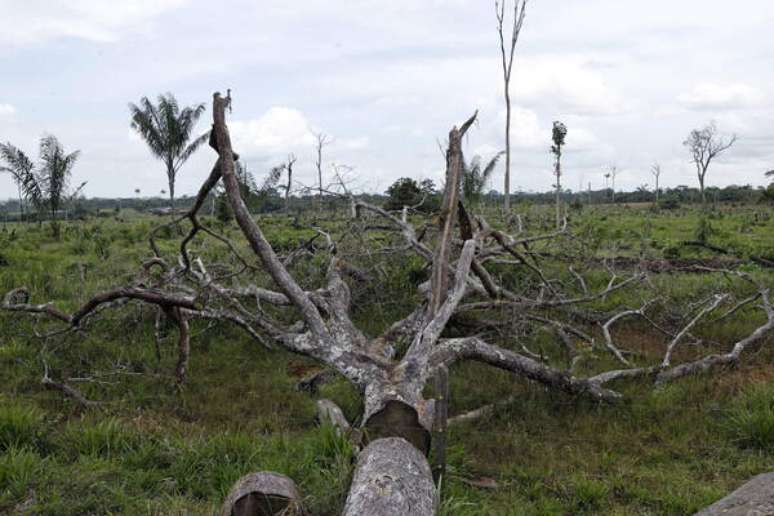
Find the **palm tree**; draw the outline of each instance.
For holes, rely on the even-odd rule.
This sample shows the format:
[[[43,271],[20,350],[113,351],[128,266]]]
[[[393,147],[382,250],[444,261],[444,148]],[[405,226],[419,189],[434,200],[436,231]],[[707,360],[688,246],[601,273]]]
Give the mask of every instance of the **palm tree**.
[[[34,166],[33,162],[19,149],[9,143],[4,144],[0,143],[0,161],[4,162],[6,166],[0,166],[0,172],[10,173],[17,186],[19,200],[20,214],[20,220],[24,220],[24,199],[25,185],[29,183],[31,178],[35,179],[33,173]]]
[[[482,161],[480,156],[475,156],[472,160],[470,164],[465,163],[462,178],[462,197],[466,202],[471,203],[478,201],[483,194],[487,184],[500,158],[505,154],[504,151],[499,151],[482,169]]]
[[[67,155],[62,146],[55,136],[49,135],[42,138],[40,142],[40,169],[38,173],[38,190],[42,191],[45,201],[51,212],[52,220],[56,220],[56,214],[60,208],[68,186],[73,167],[80,154],[77,150]]]
[[[208,139],[209,131],[191,141],[192,134],[196,124],[206,108],[203,104],[180,108],[173,94],[169,93],[165,95],[159,95],[155,106],[146,96],[142,98],[137,106],[130,102],[129,107],[131,114],[131,127],[139,133],[148,145],[153,155],[164,162],[168,178],[170,204],[170,208],[174,210],[174,191],[176,174],[189,157]]]
[[[0,156],[7,165],[3,170],[11,173],[16,181],[20,192],[20,203],[22,196],[34,205],[39,212],[45,209],[49,210],[52,221],[56,222],[57,214],[66,196],[72,169],[80,154],[80,150],[67,154],[58,139],[51,135],[41,138],[39,149],[40,164],[36,167],[33,163],[23,152],[9,143],[0,145]],[[84,187],[84,182],[75,190],[74,197]],[[58,236],[58,226],[53,223],[54,234]]]

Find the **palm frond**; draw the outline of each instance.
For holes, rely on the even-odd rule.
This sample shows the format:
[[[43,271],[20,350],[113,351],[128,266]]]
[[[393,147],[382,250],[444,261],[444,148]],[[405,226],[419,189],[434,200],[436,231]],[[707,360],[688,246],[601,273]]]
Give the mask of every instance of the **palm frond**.
[[[209,141],[210,131],[208,131],[197,138],[187,146],[178,158],[176,164],[175,169],[179,168],[189,158],[200,146]]]
[[[24,175],[32,172],[34,168],[33,162],[28,158],[24,152],[9,143],[0,144],[0,159],[5,162],[7,166],[3,167],[5,171],[11,173],[18,184]]]
[[[487,181],[488,182],[498,163],[500,158],[505,154],[505,151],[500,151],[492,158],[483,170],[481,176],[485,185]]]

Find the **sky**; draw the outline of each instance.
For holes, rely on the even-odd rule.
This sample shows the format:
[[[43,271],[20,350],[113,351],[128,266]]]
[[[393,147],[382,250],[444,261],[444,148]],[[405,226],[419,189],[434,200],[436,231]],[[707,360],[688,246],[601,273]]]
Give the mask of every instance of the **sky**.
[[[505,109],[494,1],[482,0],[226,0],[219,2],[191,0],[0,0],[0,141],[9,141],[34,158],[41,135],[55,134],[68,151],[80,149],[81,156],[73,171],[73,183],[89,182],[83,191],[88,197],[153,196],[167,188],[164,167],[130,129],[127,103],[173,91],[181,104],[207,103],[207,111],[197,127],[197,134],[210,128],[212,92],[233,89],[233,112],[228,118],[235,149],[259,181],[291,152],[297,156],[296,187],[315,185],[315,133],[326,133],[333,141],[324,151],[323,165],[327,183],[338,164],[352,167],[348,177],[355,192],[382,192],[400,176],[442,182],[444,161],[441,149],[450,129],[479,109],[479,121],[465,139],[465,155],[489,158],[505,146]],[[690,131],[714,120],[723,135],[738,134],[739,142],[708,171],[708,185],[768,184],[763,173],[774,168],[774,11],[767,0],[649,0],[530,0],[513,70],[512,190],[545,191],[554,183],[549,147],[553,120],[562,120],[568,127],[563,183],[569,189],[602,188],[608,167],[618,167],[617,190],[654,185],[650,165],[661,163],[661,186],[696,185],[695,170],[682,143]],[[215,153],[205,146],[179,171],[177,195],[194,194],[214,163]],[[0,200],[16,196],[16,189],[8,174],[0,174]],[[503,190],[503,166],[499,166],[490,187]]]

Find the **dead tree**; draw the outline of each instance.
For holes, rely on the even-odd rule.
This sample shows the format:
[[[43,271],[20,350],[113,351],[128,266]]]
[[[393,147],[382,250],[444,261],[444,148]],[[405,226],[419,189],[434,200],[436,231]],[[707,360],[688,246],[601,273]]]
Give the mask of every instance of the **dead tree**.
[[[491,227],[485,220],[468,212],[459,194],[463,163],[462,138],[477,116],[450,131],[446,160],[446,183],[438,227],[432,230],[433,237],[379,207],[352,198],[360,217],[380,218],[403,244],[397,252],[410,252],[424,260],[431,271],[430,279],[418,286],[422,301],[404,318],[395,322],[376,338],[367,337],[352,320],[353,296],[350,284],[370,279],[345,259],[331,235],[319,229],[320,250],[329,256],[326,277],[318,288],[304,289],[291,272],[291,257],[280,258],[244,205],[235,171],[235,156],[226,122],[227,100],[216,93],[213,99],[214,124],[210,144],[219,156],[187,217],[193,227],[181,244],[176,266],[169,264],[156,248],[154,257],[143,264],[136,283],[96,295],[70,314],[49,303],[33,304],[25,288],[11,291],[3,298],[2,309],[46,318],[64,326],[59,333],[86,329],[89,320],[117,303],[138,302],[156,305],[178,326],[180,338],[177,374],[186,372],[190,320],[215,320],[237,325],[256,341],[314,359],[351,383],[364,397],[364,413],[356,430],[330,402],[320,406],[322,417],[334,421],[342,432],[356,431],[362,446],[343,514],[430,516],[437,510],[436,489],[427,456],[435,435],[442,440],[447,399],[443,387],[428,398],[425,387],[461,362],[474,361],[507,371],[549,389],[612,404],[622,397],[610,384],[622,379],[637,379],[656,384],[738,363],[744,353],[760,343],[774,327],[774,312],[767,287],[745,272],[704,269],[702,273],[723,274],[751,286],[757,293],[732,307],[723,317],[759,301],[766,318],[752,333],[732,345],[730,351],[687,360],[682,349],[692,330],[731,298],[721,293],[699,304],[684,327],[669,331],[651,319],[655,299],[634,310],[624,306],[612,313],[599,314],[582,308],[622,289],[641,290],[646,286],[644,273],[618,276],[615,272],[606,286],[598,289],[580,280],[578,270],[566,282],[541,268],[542,255],[532,250],[539,244],[566,247],[571,240],[566,222],[554,233],[513,236]],[[218,237],[240,264],[237,270],[224,270],[222,264],[209,266],[187,249],[188,243],[200,232],[211,232],[198,221],[197,212],[216,183],[222,179],[235,218],[261,269],[251,265],[226,238]],[[507,309],[509,317],[481,322],[491,326],[516,324],[549,328],[566,354],[566,365],[558,364],[533,351],[517,335],[509,345],[496,345],[477,329],[450,336],[446,330],[451,321],[470,314],[484,314]],[[614,336],[614,325],[625,317],[639,317],[668,335],[663,358],[653,364],[635,357]],[[577,363],[594,358],[595,338],[576,325],[579,319],[603,326],[606,350],[620,363],[622,368],[577,376]],[[490,271],[492,265],[520,267],[529,279],[514,291]],[[273,494],[292,501],[296,496],[290,482],[283,482],[284,495],[262,476],[256,499]],[[257,287],[258,275],[268,275],[277,290]],[[240,488],[230,500],[234,503],[250,494]],[[494,409],[482,409],[461,420],[469,420]],[[366,231],[359,226],[351,232],[359,238]]]
[[[293,168],[297,160],[296,156],[293,154],[289,154],[285,167],[285,170],[287,174],[287,183],[285,187],[284,210],[286,214],[289,213],[290,203],[290,194],[292,190],[292,184]]]
[[[506,158],[505,167],[504,192],[505,197],[504,208],[505,212],[510,212],[510,200],[511,138],[510,132],[512,112],[510,88],[515,52],[525,17],[526,0],[522,0],[521,5],[518,0],[514,0],[513,26],[511,32],[510,41],[507,49],[504,31],[505,9],[506,0],[495,0],[495,9],[501,54],[504,89],[504,96],[506,107],[505,142],[505,154]]]
[[[316,142],[316,160],[315,164],[318,175],[318,210],[322,212],[322,204],[324,189],[322,175],[322,156],[323,148],[331,143],[331,137],[321,132],[315,134]]]
[[[555,158],[554,174],[556,178],[555,191],[556,215],[556,226],[558,230],[561,226],[562,222],[561,207],[561,174],[562,176],[561,166],[562,148],[565,144],[565,140],[567,133],[567,128],[562,122],[556,121],[553,123],[552,136],[552,144],[551,151]]]
[[[608,173],[605,178],[609,178],[611,182],[611,187],[612,203],[615,204],[615,198],[616,194],[615,183],[616,177],[620,171],[616,165],[611,165]]]
[[[659,181],[662,170],[661,169],[661,165],[658,163],[654,163],[651,168],[651,173],[655,180],[655,199],[656,205],[658,205],[660,192],[659,187]]]
[[[737,140],[737,135],[732,135],[729,139],[719,136],[716,123],[712,122],[701,129],[694,129],[683,143],[691,155],[691,159],[695,166],[699,183],[701,196],[702,208],[706,210],[705,180],[709,167],[713,160],[734,145]]]

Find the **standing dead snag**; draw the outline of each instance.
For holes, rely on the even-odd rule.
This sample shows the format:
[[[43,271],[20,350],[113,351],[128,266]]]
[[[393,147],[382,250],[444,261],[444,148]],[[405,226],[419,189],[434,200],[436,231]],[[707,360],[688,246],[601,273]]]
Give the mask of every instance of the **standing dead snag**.
[[[715,158],[733,146],[737,139],[735,134],[728,140],[718,135],[717,125],[713,121],[703,128],[693,130],[683,144],[691,154],[691,158],[695,166],[700,187],[702,207],[706,210],[705,180],[710,165]]]
[[[292,189],[292,184],[293,168],[297,160],[294,154],[290,154],[287,159],[287,164],[286,162],[285,168],[287,175],[287,183],[284,187],[285,192],[284,199],[284,210],[286,214],[289,213],[290,205],[290,196]]]
[[[520,9],[519,0],[514,0],[514,17],[509,46],[507,50],[504,32],[505,6],[506,0],[495,0],[495,7],[502,62],[502,66],[504,89],[504,97],[506,105],[505,150],[506,155],[504,189],[505,200],[504,208],[507,214],[510,210],[510,182],[511,154],[510,133],[512,113],[510,87],[515,51],[524,21],[526,10],[526,0],[522,0]]]
[[[322,212],[322,205],[324,189],[322,175],[322,156],[323,148],[331,143],[331,140],[329,136],[323,133],[315,133],[316,143],[316,160],[315,164],[318,175],[318,210]]]
[[[651,174],[653,175],[655,182],[655,189],[654,187],[656,205],[658,206],[660,193],[659,182],[660,177],[662,172],[661,165],[658,163],[654,163],[651,167]]]
[[[555,191],[556,217],[556,228],[560,229],[562,224],[561,205],[561,177],[562,173],[561,166],[562,149],[565,144],[565,140],[567,133],[567,128],[562,122],[556,121],[553,123],[552,136],[552,143],[551,151],[555,158],[554,174],[556,178]]]

